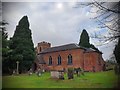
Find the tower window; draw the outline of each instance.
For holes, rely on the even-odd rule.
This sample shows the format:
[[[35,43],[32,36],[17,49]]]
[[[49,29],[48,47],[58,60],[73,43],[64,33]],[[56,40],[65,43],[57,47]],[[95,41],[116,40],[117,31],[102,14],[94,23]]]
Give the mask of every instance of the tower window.
[[[40,46],[40,50],[41,52],[41,48]]]

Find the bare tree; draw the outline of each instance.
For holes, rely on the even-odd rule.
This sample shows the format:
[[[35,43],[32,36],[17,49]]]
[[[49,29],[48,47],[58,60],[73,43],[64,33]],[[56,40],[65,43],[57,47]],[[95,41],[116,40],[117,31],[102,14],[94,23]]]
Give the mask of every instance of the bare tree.
[[[96,20],[98,24],[100,29],[105,29],[109,31],[109,35],[101,37],[101,36],[96,34],[92,36],[92,38],[96,38],[105,41],[103,42],[107,42],[116,41],[116,43],[114,51],[113,50],[117,63],[119,64],[116,66],[117,70],[116,68],[118,75],[118,84],[120,84],[120,76],[119,78],[120,74],[120,17],[119,19],[120,15],[120,1],[118,2],[98,2],[95,0],[94,1],[94,2],[85,3],[87,2],[80,3],[82,2],[77,3],[76,8],[83,7],[81,6],[86,7],[90,7],[91,11],[90,9],[90,13],[96,13],[96,16],[92,18]],[[119,85],[118,86],[119,88]]]
[[[94,0],[94,2],[90,2],[88,3],[84,2],[80,3],[82,2],[77,3],[76,8],[84,6],[85,7],[89,7],[91,8],[89,12],[92,13],[97,13],[96,16],[93,17],[93,20],[94,18],[97,22],[99,26],[99,28],[108,30],[109,32],[109,36],[98,37],[100,36],[96,34],[93,36],[91,37],[93,38],[97,38],[102,39],[100,38],[104,39],[105,43],[107,41],[112,41],[116,39],[120,38],[120,32],[119,28],[120,24],[120,17],[119,19],[120,15],[120,2],[98,2]]]
[[[90,7],[90,8],[89,12],[92,13],[96,13],[96,15],[91,19],[95,19],[97,21],[98,25],[101,30],[104,29],[108,30],[109,34],[110,35],[105,36],[99,35],[95,33],[93,33],[95,34],[90,37],[95,38],[96,38],[105,43],[108,42],[108,43],[112,41],[117,41],[116,46],[120,41],[120,18],[119,19],[120,15],[120,2],[98,2],[95,0],[93,1],[95,2],[79,2],[76,4],[76,8],[83,7]],[[118,59],[116,58],[118,64],[120,61],[120,59]],[[120,56],[120,54],[118,51],[117,54],[118,52]],[[119,49],[120,50],[119,48],[116,49]]]

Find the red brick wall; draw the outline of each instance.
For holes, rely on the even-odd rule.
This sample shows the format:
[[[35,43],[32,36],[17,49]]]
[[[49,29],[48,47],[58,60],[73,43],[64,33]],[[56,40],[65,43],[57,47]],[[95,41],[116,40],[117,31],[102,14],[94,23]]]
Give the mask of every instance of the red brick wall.
[[[70,67],[78,68],[79,67],[83,68],[83,50],[81,49],[76,49],[72,50],[69,50],[57,52],[49,53],[43,55],[43,57],[47,65],[47,69],[50,70],[63,70],[65,68],[66,69]],[[68,55],[71,54],[72,56],[72,65],[68,65]],[[62,61],[61,65],[57,65],[58,63],[58,58],[59,54],[61,57],[61,61]],[[48,65],[49,63],[49,59],[50,55],[52,58],[52,62],[53,64],[52,65]]]
[[[65,68],[66,71],[69,67],[78,68],[79,68],[79,67],[84,69],[86,71],[101,71],[103,70],[103,66],[105,63],[103,59],[102,60],[102,55],[100,53],[94,52],[84,53],[84,50],[80,49],[75,49],[71,50],[68,50],[64,51],[54,52],[43,54],[43,57],[46,63],[46,65],[44,65],[44,68],[47,70],[63,70]],[[68,55],[71,54],[72,56],[72,65],[68,65]],[[59,54],[61,57],[61,65],[58,65],[58,58]],[[50,55],[52,58],[52,65],[49,65],[49,59]],[[94,66],[94,70],[93,68]]]
[[[84,53],[84,69],[87,71],[103,71],[103,66],[105,63],[103,59],[102,58],[102,54],[95,52],[90,52],[88,53]]]

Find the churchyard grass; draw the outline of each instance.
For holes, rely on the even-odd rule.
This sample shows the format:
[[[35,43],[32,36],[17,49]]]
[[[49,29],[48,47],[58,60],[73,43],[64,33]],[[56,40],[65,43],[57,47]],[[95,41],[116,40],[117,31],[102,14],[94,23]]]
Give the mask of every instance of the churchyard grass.
[[[86,72],[84,76],[82,75],[79,77],[76,76],[78,75],[74,75],[74,79],[70,80],[67,79],[67,74],[63,75],[65,76],[65,80],[51,79],[50,77],[50,73],[46,72],[47,73],[41,74],[43,75],[39,77],[35,74],[33,74],[30,76],[26,74],[24,74],[16,76],[3,76],[2,78],[3,82],[2,84],[3,88],[114,88],[116,86],[117,82],[117,76],[115,75],[113,70],[109,71],[101,72],[94,72],[96,73],[90,72]]]

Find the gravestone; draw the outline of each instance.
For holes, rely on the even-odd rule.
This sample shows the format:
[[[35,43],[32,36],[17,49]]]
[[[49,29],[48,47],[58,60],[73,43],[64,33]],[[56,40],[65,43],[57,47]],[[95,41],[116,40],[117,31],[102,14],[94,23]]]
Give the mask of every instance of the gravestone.
[[[37,74],[38,77],[42,75],[42,73],[41,69],[38,69]]]
[[[32,70],[31,68],[28,72],[29,76],[32,75]]]
[[[64,80],[64,71],[62,70],[60,71],[59,72],[59,79]]]
[[[59,72],[57,71],[51,71],[51,77],[54,78],[59,78]]]
[[[51,77],[54,78],[60,79],[64,80],[64,75],[63,71],[51,71]]]
[[[68,73],[67,71],[68,79],[73,79],[74,77],[74,73],[73,68],[68,68]]]

